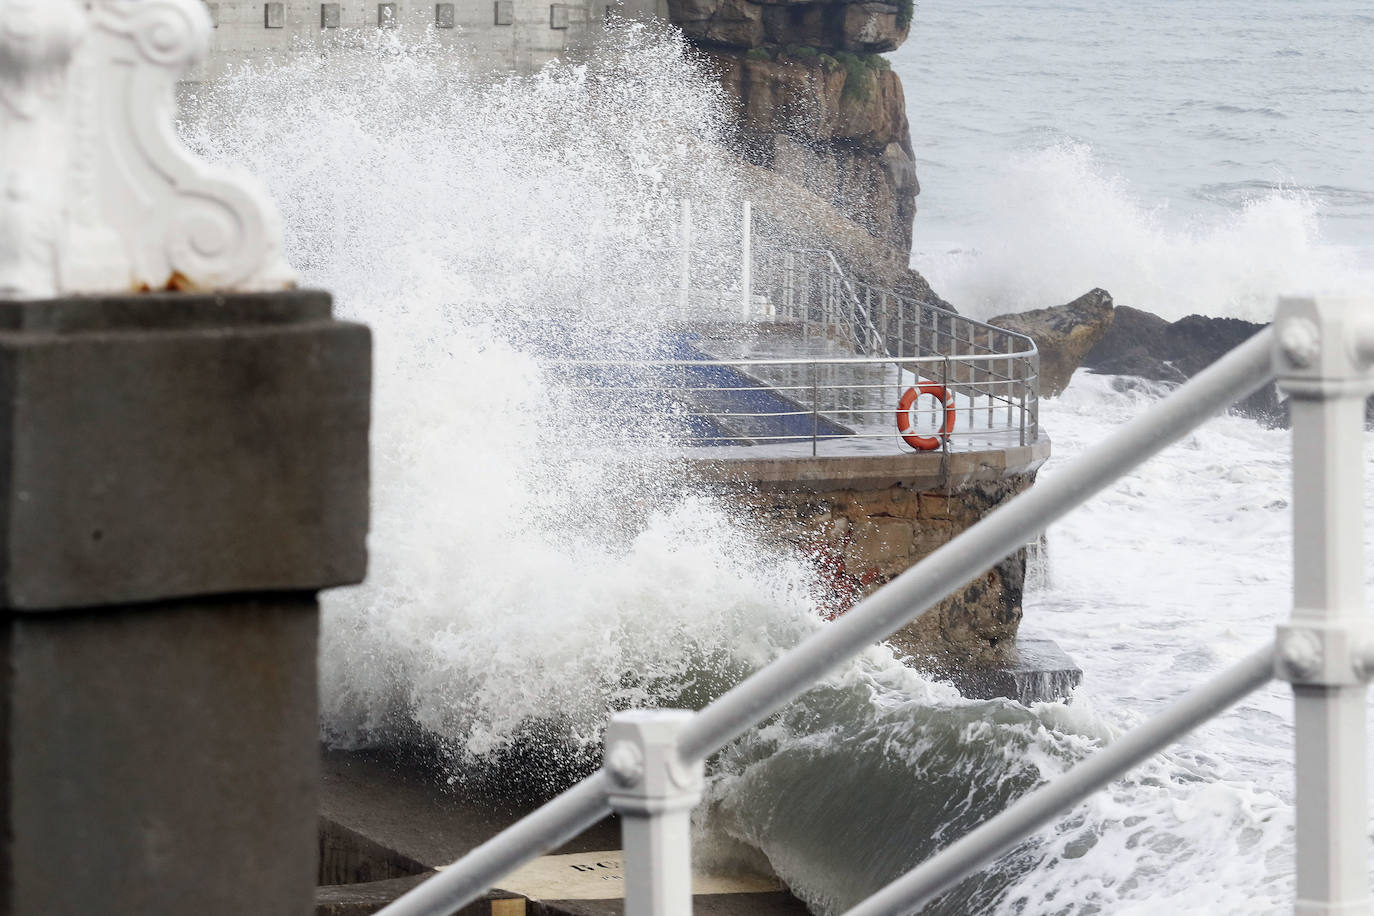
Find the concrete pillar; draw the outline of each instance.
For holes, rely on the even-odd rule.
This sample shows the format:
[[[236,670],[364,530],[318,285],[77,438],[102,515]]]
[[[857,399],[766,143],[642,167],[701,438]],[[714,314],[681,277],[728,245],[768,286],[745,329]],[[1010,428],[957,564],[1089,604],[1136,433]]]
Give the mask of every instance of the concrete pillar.
[[[176,140],[173,84],[204,55],[212,23],[199,0],[0,0],[0,277],[0,832],[0,916],[307,914],[313,910],[317,811],[316,590],[361,580],[365,570],[370,342],[366,328],[332,320],[328,294],[295,290],[274,206],[249,177],[201,161]]]
[[[329,296],[315,292],[54,299],[0,303],[0,598],[4,612],[0,667],[0,802],[5,840],[0,861],[0,912],[17,916],[112,914],[308,914],[314,907],[317,805],[316,590],[361,580],[365,569],[370,351],[366,328],[331,320]]]

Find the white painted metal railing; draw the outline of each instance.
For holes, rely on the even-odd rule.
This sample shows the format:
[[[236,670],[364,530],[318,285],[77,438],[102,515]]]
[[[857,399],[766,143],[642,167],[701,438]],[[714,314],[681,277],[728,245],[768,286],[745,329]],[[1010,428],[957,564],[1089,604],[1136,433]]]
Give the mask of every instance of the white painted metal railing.
[[[604,766],[599,772],[471,852],[468,856],[381,911],[386,916],[443,916],[478,896],[515,866],[566,841],[615,809],[623,817],[627,916],[686,916],[692,909],[687,811],[701,795],[703,759],[810,688],[834,668],[892,633],[966,581],[1043,531],[1048,525],[1230,404],[1276,377],[1291,395],[1294,451],[1294,606],[1291,619],[1265,647],[1054,781],[1032,792],[849,912],[865,916],[913,912],[930,898],[1071,805],[1276,676],[1291,682],[1296,702],[1297,915],[1369,913],[1365,710],[1366,682],[1374,670],[1374,644],[1364,604],[1364,563],[1362,519],[1364,399],[1374,387],[1374,308],[1351,301],[1281,300],[1275,327],[1261,332],[1056,474],[1007,503],[838,619],[701,710],[635,711],[614,716],[607,733]]]

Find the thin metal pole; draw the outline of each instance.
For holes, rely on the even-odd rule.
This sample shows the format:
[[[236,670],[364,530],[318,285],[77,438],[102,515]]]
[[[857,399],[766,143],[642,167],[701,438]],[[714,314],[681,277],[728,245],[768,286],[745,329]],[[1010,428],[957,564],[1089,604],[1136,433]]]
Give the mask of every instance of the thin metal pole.
[[[811,439],[812,451],[812,457],[816,457],[817,453],[818,419],[818,364],[812,361],[811,366],[812,390],[812,435]]]
[[[608,799],[609,779],[604,771],[598,772],[468,853],[459,863],[429,879],[378,912],[376,916],[448,916],[483,894],[497,880],[528,859],[541,855],[573,838],[612,812]]]
[[[895,310],[897,349],[896,355],[899,359],[907,355],[905,348],[905,319],[902,299],[898,299]],[[880,293],[880,307],[886,315],[889,309],[887,292],[883,289]]]
[[[751,202],[745,199],[742,206],[741,251],[741,288],[742,292],[741,313],[742,319],[746,321],[751,317],[752,307],[752,225]]]
[[[914,912],[931,898],[1061,813],[1272,679],[1274,651],[1272,643],[1185,696],[1056,779],[1021,798],[1012,805],[847,912],[845,916],[889,916]]]
[[[689,312],[691,277],[691,259],[693,240],[691,200],[683,198],[680,203],[680,249],[680,271],[679,304],[680,317],[685,318]]]
[[[1030,368],[1029,360],[1023,358],[1020,362],[1022,370],[1019,387],[1019,401],[1020,405],[1019,416],[1019,446],[1027,445],[1028,395]]]
[[[1173,395],[1123,426],[1096,448],[989,514],[984,520],[941,547],[879,591],[703,709],[682,733],[682,752],[685,759],[705,757],[804,692],[829,670],[888,636],[956,588],[1030,540],[1058,518],[1237,399],[1243,397],[1271,378],[1272,329],[1265,329],[1180,387]]]

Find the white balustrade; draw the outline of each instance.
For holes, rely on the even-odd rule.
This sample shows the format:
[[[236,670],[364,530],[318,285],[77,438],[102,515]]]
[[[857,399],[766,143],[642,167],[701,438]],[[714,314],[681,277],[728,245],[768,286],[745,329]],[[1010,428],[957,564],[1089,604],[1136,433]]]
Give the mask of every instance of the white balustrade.
[[[0,0],[0,277],[0,298],[40,298],[71,294],[163,290],[277,290],[293,286],[295,276],[283,257],[279,220],[270,198],[251,176],[200,160],[182,145],[175,134],[175,84],[207,51],[211,25],[204,4],[191,0]]]

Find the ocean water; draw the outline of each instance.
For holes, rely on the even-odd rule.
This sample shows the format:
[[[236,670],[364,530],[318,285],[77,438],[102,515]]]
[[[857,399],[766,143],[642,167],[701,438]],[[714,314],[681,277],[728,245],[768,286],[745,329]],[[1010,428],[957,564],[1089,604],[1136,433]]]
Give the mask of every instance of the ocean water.
[[[1193,312],[1262,319],[1271,313],[1273,290],[1365,286],[1374,264],[1374,180],[1367,159],[1374,119],[1374,79],[1365,63],[1374,27],[1374,7],[1358,0],[1225,0],[1117,2],[1110,0],[919,0],[910,40],[890,57],[905,86],[922,191],[915,227],[916,264],[949,301],[979,315],[1062,303],[1097,285],[1114,292],[1118,302],[1174,318]]]
[[[1192,313],[1266,321],[1282,292],[1367,291],[1374,263],[1374,170],[1361,152],[1374,140],[1374,81],[1362,59],[1374,32],[1374,8],[1365,3],[1202,0],[1196,3],[1024,2],[922,0],[909,42],[891,57],[905,84],[922,185],[913,261],[947,299],[982,316],[1063,302],[1099,285],[1118,301],[1174,319]],[[1047,562],[1026,600],[1022,634],[1056,639],[1085,669],[1074,705],[1117,729],[1131,726],[1262,643],[1287,612],[1291,585],[1290,436],[1241,419],[1223,416],[1049,529]],[[1292,725],[1288,690],[1271,685],[1156,759],[1154,775],[1125,781],[1042,836],[1046,858],[1011,884],[986,912],[1278,913],[1292,906]],[[1065,394],[1044,403],[1042,419],[1055,445],[1046,477],[1168,392],[1156,385],[1078,372]]]
[[[335,743],[414,742],[437,754],[458,789],[547,794],[595,765],[607,714],[636,705],[699,705],[823,625],[808,563],[775,547],[651,455],[588,456],[566,446],[581,418],[556,411],[557,377],[541,371],[529,343],[649,334],[664,318],[648,295],[680,196],[702,201],[696,228],[704,248],[731,249],[731,214],[752,191],[715,144],[726,127],[721,97],[671,34],[630,29],[589,63],[491,83],[435,48],[395,48],[377,58],[301,60],[189,91],[182,134],[200,150],[258,173],[282,207],[290,254],[308,283],[334,290],[342,316],[368,321],[377,337],[373,526],[369,583],[326,595],[321,654],[323,735]],[[1258,4],[1014,6],[920,2],[914,40],[893,59],[905,78],[924,189],[916,260],[949,300],[978,313],[1063,301],[1095,285],[1171,317],[1193,311],[1256,317],[1277,292],[1318,280],[1341,286],[1368,266],[1370,210],[1359,191],[1359,128],[1328,113],[1353,135],[1252,112],[1261,77],[1300,54],[1328,55],[1305,79],[1367,114],[1369,84],[1346,59],[1359,19],[1308,40],[1290,4]],[[837,913],[1267,639],[1289,602],[1287,436],[1238,418],[1220,418],[1049,530],[1048,559],[1027,596],[1025,634],[1056,639],[1084,666],[1085,681],[1070,705],[967,701],[875,648],[718,756],[698,823],[698,857],[776,872],[819,913]],[[1284,689],[1265,689],[1031,838],[927,908],[939,914],[1282,913],[1292,906],[1291,726]],[[1041,413],[1056,448],[1046,476],[1167,392],[1158,386],[1082,374]],[[1285,38],[1272,63],[1241,63],[1230,93],[1216,89],[1206,45],[1232,28]],[[1155,131],[1187,95],[1179,138]],[[1210,197],[1198,189],[1271,182]]]

